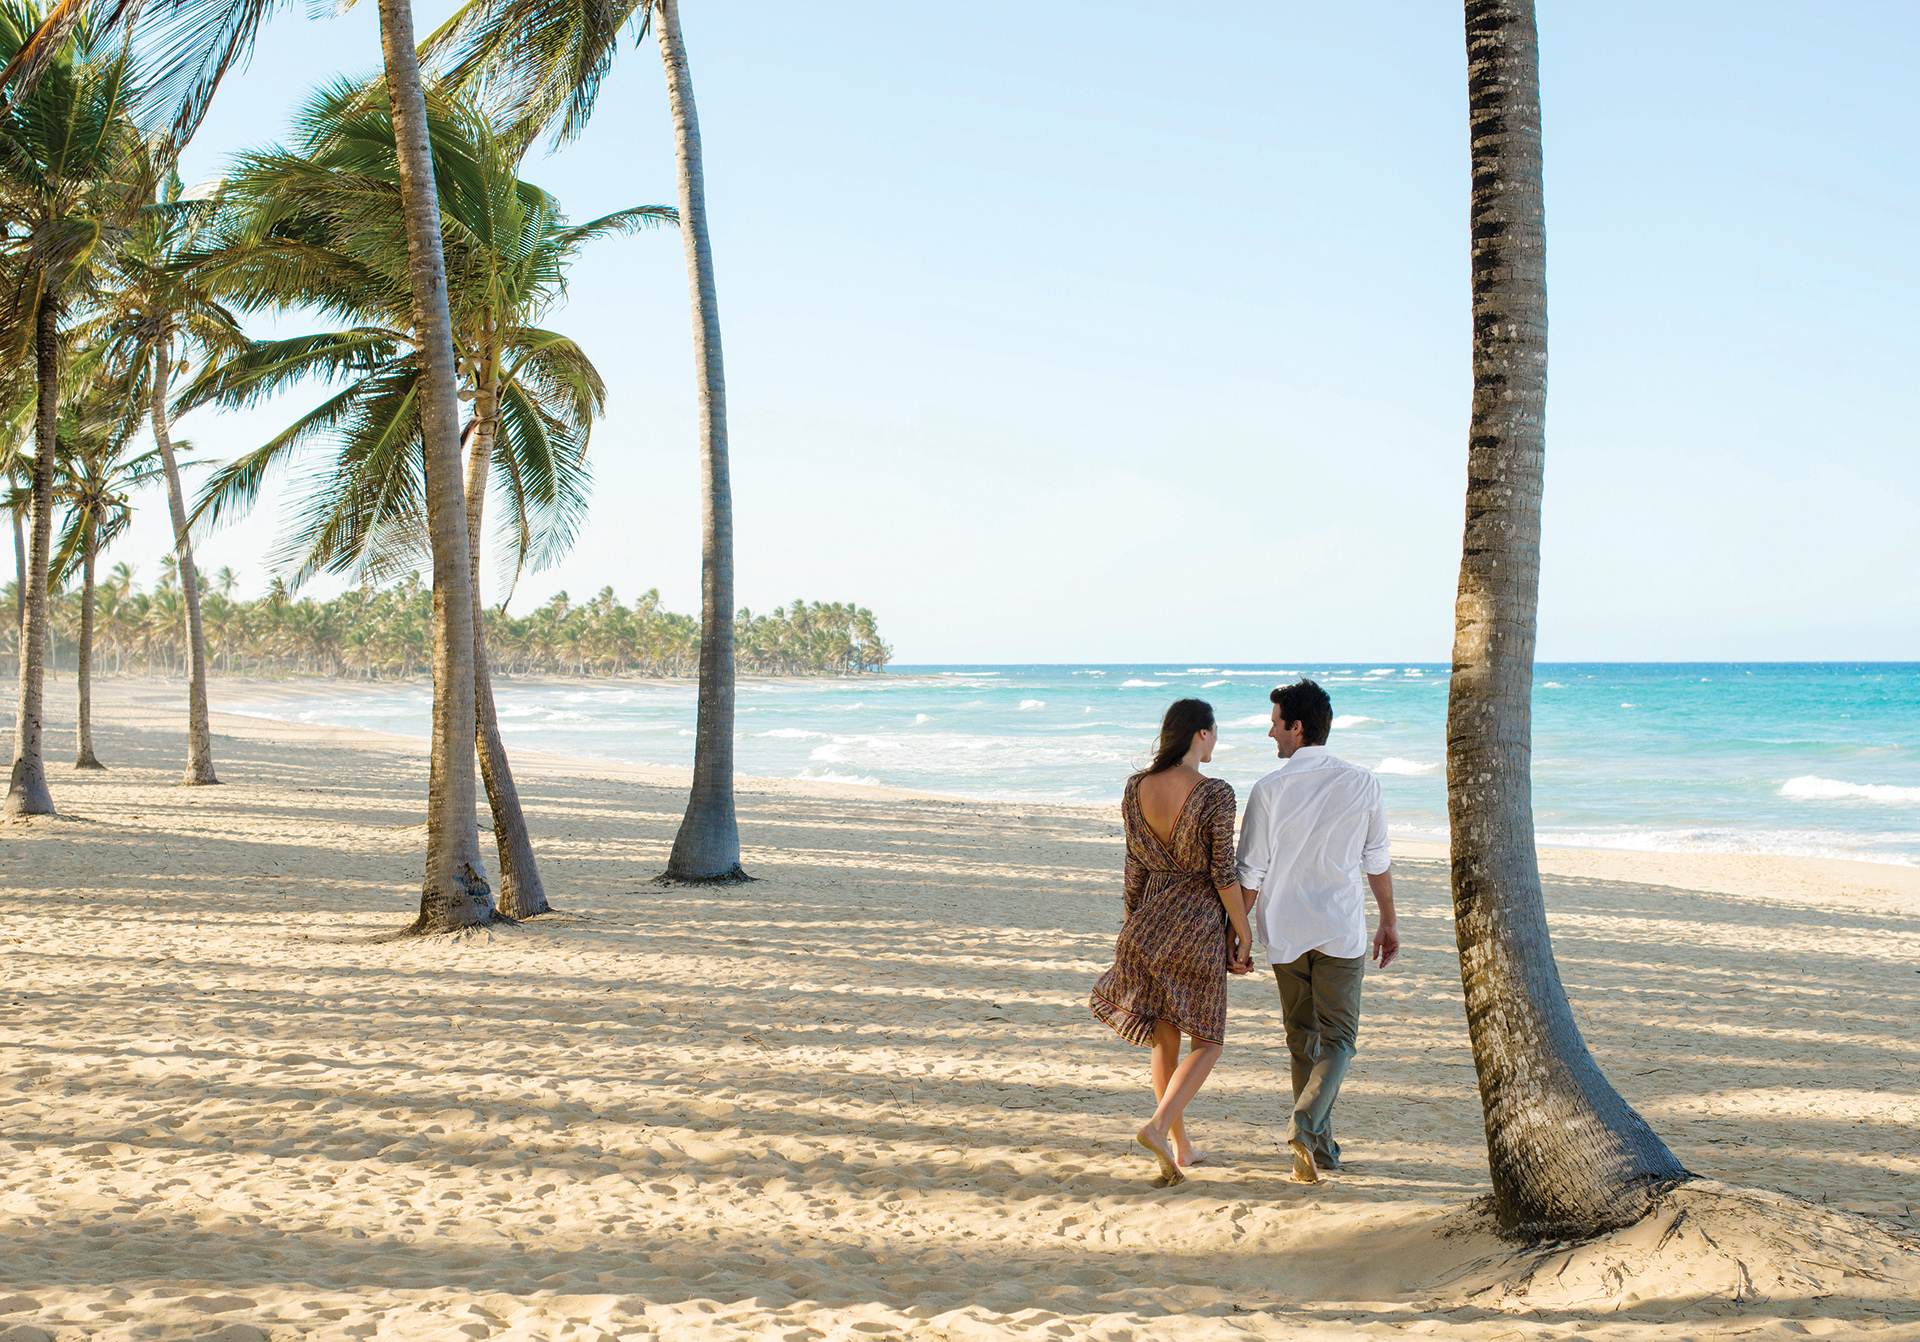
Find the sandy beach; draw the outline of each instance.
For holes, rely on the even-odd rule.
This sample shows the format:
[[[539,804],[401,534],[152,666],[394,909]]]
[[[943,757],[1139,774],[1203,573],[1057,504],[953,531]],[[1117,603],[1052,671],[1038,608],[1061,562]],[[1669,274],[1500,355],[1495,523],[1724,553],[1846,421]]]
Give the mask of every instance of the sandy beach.
[[[1468,1206],[1487,1189],[1481,1118],[1461,1009],[1443,848],[1396,844],[1404,959],[1367,980],[1361,1050],[1338,1113],[1350,1168],[1312,1188],[1288,1179],[1285,1050],[1270,976],[1232,982],[1228,1050],[1188,1121],[1216,1162],[1164,1191],[1130,1135],[1146,1114],[1146,1058],[1091,1018],[1084,1001],[1120,926],[1120,830],[1110,808],[970,802],[815,783],[746,779],[739,794],[750,886],[718,891],[654,886],[682,810],[685,776],[600,762],[515,758],[555,917],[462,938],[368,942],[412,918],[424,841],[425,745],[413,740],[215,713],[218,788],[179,789],[184,692],[160,681],[103,681],[94,710],[103,774],[71,771],[73,683],[49,685],[48,762],[59,817],[0,826],[0,881],[13,915],[4,931],[0,1339],[350,1338],[1186,1339],[1427,1335],[1468,1339],[1920,1336],[1920,868],[1795,858],[1549,850],[1542,855],[1559,964],[1589,1044],[1614,1082],[1699,1177],[1639,1226],[1581,1246],[1509,1247]]]

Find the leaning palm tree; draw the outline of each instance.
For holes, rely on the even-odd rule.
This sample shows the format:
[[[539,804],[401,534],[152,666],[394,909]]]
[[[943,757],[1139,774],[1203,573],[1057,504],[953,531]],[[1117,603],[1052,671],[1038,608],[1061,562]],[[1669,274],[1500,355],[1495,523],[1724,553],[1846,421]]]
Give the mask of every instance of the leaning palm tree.
[[[1472,180],[1473,401],[1469,437],[1468,490],[1447,728],[1453,900],[1468,1023],[1481,1090],[1497,1221],[1505,1233],[1521,1237],[1571,1238],[1630,1223],[1645,1214],[1657,1192],[1689,1176],[1669,1150],[1605,1079],[1583,1042],[1554,962],[1538,868],[1531,804],[1531,688],[1535,644],[1546,387],[1546,304],[1537,37],[1532,0],[1465,0]]]
[[[186,765],[181,784],[195,786],[219,783],[213,765],[207,693],[207,658],[201,611],[201,593],[166,403],[175,373],[187,369],[189,352],[207,359],[243,347],[246,342],[233,315],[212,298],[204,281],[176,262],[204,230],[208,209],[200,202],[182,200],[181,180],[176,171],[168,172],[157,199],[140,211],[108,261],[108,275],[99,298],[101,309],[83,336],[101,345],[104,359],[127,372],[129,395],[145,410],[163,464],[180,581],[185,603],[189,710]]]
[[[81,24],[50,52],[33,88],[16,94],[0,111],[0,321],[12,359],[23,360],[31,349],[36,383],[36,435],[31,497],[32,517],[13,767],[4,809],[10,814],[53,814],[42,756],[43,703],[48,616],[48,585],[64,320],[95,286],[102,261],[142,200],[145,159],[127,107],[134,92],[128,55]],[[25,0],[0,3],[0,54],[11,59],[41,26],[41,15]]]
[[[195,511],[215,520],[251,503],[268,473],[315,439],[326,440],[330,463],[312,477],[305,522],[281,550],[296,586],[321,569],[375,579],[411,569],[421,548],[418,363],[407,321],[406,242],[397,225],[393,124],[381,92],[340,83],[317,92],[299,115],[293,148],[242,156],[222,187],[216,239],[194,262],[196,272],[243,307],[300,306],[349,319],[347,329],[255,344],[204,370],[180,404],[246,405],[304,378],[348,379],[346,387],[263,446],[216,472]],[[569,546],[585,509],[587,436],[605,401],[602,379],[575,342],[534,324],[563,292],[567,265],[594,237],[672,222],[670,207],[640,207],[569,227],[552,197],[517,176],[517,152],[471,104],[435,97],[428,104],[463,397],[471,402],[466,498],[475,611],[477,744],[501,858],[500,909],[513,918],[549,911],[495,714],[479,602],[479,558],[488,479],[498,480],[509,506],[504,534],[507,576],[551,562]]]
[[[428,50],[444,54],[449,85],[485,88],[504,106],[520,109],[527,138],[558,117],[556,137],[565,141],[583,130],[624,28],[655,25],[675,132],[680,217],[691,299],[700,424],[703,542],[702,621],[694,773],[688,808],[673,845],[664,879],[720,882],[747,879],[741,865],[733,773],[735,679],[732,515],[723,364],[712,256],[707,227],[701,138],[676,0],[470,0],[428,40]]]
[[[68,510],[67,521],[51,562],[50,581],[64,584],[78,567],[82,576],[76,656],[78,694],[75,769],[104,769],[94,752],[91,729],[91,690],[96,610],[96,567],[99,554],[130,525],[133,513],[128,494],[164,473],[157,448],[129,458],[126,453],[140,422],[139,414],[128,415],[129,404],[136,404],[123,381],[95,378],[61,416],[59,428],[61,481],[55,493]]]

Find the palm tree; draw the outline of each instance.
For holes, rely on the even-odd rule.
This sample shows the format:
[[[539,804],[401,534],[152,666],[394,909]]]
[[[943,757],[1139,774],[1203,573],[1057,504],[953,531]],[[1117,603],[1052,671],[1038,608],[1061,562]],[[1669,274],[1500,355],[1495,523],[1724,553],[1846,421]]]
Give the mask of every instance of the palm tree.
[[[396,223],[394,135],[384,98],[341,82],[308,100],[296,148],[243,156],[222,191],[223,235],[194,265],[243,306],[304,305],[350,317],[358,324],[345,330],[256,344],[205,370],[180,403],[244,405],[306,376],[351,376],[349,386],[262,447],[217,472],[195,511],[209,516],[253,500],[267,471],[314,435],[333,439],[338,465],[311,497],[307,523],[283,552],[299,582],[321,569],[378,577],[414,563],[422,530],[417,460],[419,367],[406,325],[406,239]],[[474,609],[477,746],[501,857],[500,909],[516,919],[549,911],[493,706],[478,569],[489,476],[500,478],[511,507],[507,538],[511,574],[549,563],[569,546],[585,507],[587,436],[605,401],[602,379],[575,342],[533,324],[562,292],[569,260],[593,237],[672,221],[669,207],[639,207],[569,228],[551,196],[517,177],[517,154],[472,105],[436,98],[428,104],[447,255],[449,308],[460,358],[461,396],[473,402],[465,493]]]
[[[91,735],[91,682],[96,611],[96,563],[99,553],[129,526],[133,512],[127,495],[160,473],[155,451],[127,459],[125,452],[140,420],[125,413],[131,399],[122,382],[96,380],[60,418],[62,479],[56,495],[68,510],[68,519],[51,563],[50,582],[67,582],[77,564],[82,574],[76,655],[78,696],[75,769],[104,769],[95,753]]]
[[[432,555],[435,689],[429,789],[427,861],[419,912],[409,931],[422,934],[487,924],[500,918],[482,868],[474,816],[475,648],[470,556],[460,464],[456,358],[449,308],[438,203],[410,0],[378,0],[386,81],[392,106],[402,210],[408,240],[412,321],[420,370],[420,413],[425,462],[427,527]]]
[[[213,299],[204,282],[177,262],[204,230],[207,209],[200,202],[184,201],[178,172],[168,172],[159,197],[137,215],[110,260],[99,313],[85,334],[102,345],[105,358],[129,374],[131,394],[145,407],[164,468],[180,583],[185,598],[189,712],[186,767],[181,784],[191,786],[216,784],[208,716],[206,651],[201,612],[201,596],[167,408],[173,372],[187,369],[188,350],[206,359],[240,347],[246,343],[233,316]]]
[[[491,88],[506,105],[523,109],[527,137],[558,116],[557,139],[569,139],[583,129],[625,26],[655,24],[675,131],[679,209],[692,308],[702,470],[702,622],[694,774],[689,803],[662,879],[723,882],[748,879],[742,868],[733,781],[734,696],[733,541],[723,362],[711,248],[707,229],[701,139],[676,0],[470,0],[429,39],[428,49],[449,54],[448,83]]]
[[[1590,1056],[1575,1022],[1553,956],[1538,869],[1531,806],[1530,700],[1535,642],[1546,385],[1546,302],[1537,35],[1532,0],[1465,0],[1472,166],[1473,403],[1469,438],[1468,490],[1448,718],[1448,789],[1456,928],[1468,1023],[1482,1095],[1496,1214],[1503,1232],[1520,1237],[1576,1238],[1630,1223],[1645,1214],[1657,1192],[1689,1176],[1663,1143],[1615,1091]]]
[[[16,358],[34,350],[37,431],[32,488],[32,519],[14,762],[4,810],[10,814],[51,814],[54,810],[42,759],[42,720],[48,616],[48,589],[63,316],[94,286],[101,262],[141,198],[139,140],[126,110],[132,92],[128,57],[110,46],[96,59],[95,34],[83,25],[48,53],[36,84],[25,94],[18,90],[0,113],[0,266],[7,278],[0,321]],[[11,60],[41,26],[41,16],[24,0],[0,4],[0,52]]]
[[[11,363],[0,374],[0,403],[8,407],[0,421],[0,480],[9,490],[7,507],[12,525],[15,571],[12,626],[17,648],[24,635],[28,581],[24,522],[30,512],[33,458],[22,450],[34,435],[37,400],[35,383],[30,371]]]

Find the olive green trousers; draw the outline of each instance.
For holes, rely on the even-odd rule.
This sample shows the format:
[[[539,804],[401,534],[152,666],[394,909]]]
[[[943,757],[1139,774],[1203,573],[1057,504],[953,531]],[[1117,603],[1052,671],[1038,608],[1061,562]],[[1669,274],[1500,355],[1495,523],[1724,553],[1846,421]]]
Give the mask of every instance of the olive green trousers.
[[[1295,960],[1274,966],[1290,1055],[1293,1102],[1286,1140],[1303,1142],[1320,1168],[1339,1169],[1341,1148],[1333,1136],[1332,1109],[1355,1052],[1366,957],[1335,957],[1311,950]]]

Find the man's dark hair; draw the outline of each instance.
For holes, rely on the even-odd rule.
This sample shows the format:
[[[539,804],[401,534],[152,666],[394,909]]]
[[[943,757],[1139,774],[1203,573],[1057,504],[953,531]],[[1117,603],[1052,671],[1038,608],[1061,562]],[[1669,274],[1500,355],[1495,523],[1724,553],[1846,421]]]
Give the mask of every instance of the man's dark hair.
[[[1327,742],[1332,725],[1332,712],[1330,697],[1317,683],[1304,678],[1296,683],[1275,689],[1270,694],[1271,702],[1279,706],[1283,723],[1302,723],[1304,745],[1323,745]]]

